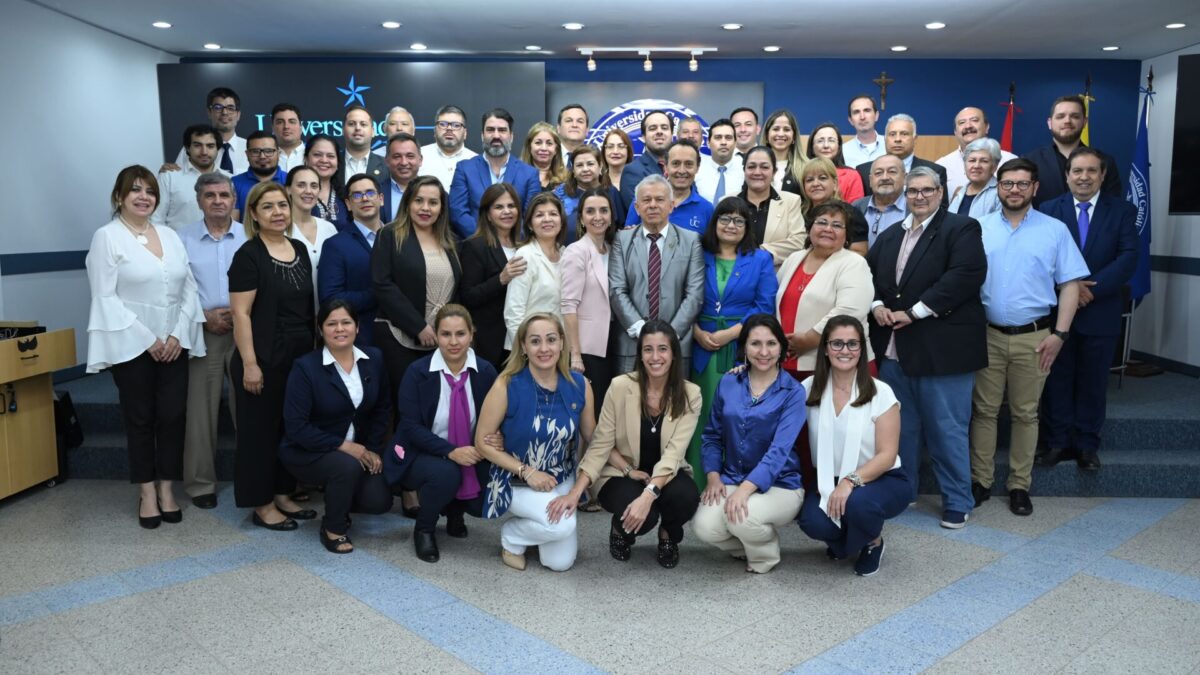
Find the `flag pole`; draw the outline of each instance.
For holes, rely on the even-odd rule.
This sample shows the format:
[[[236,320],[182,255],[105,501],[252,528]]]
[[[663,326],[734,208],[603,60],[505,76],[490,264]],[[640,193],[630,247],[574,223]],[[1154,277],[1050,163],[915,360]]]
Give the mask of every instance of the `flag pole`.
[[[1123,366],[1118,388],[1123,384],[1123,376],[1127,373],[1134,377],[1147,377],[1157,375],[1164,372],[1162,368],[1154,364],[1130,359],[1131,349],[1131,342],[1135,318],[1137,314],[1137,307],[1140,303],[1133,301],[1131,296],[1129,318],[1124,337],[1125,342],[1122,362]],[[1148,131],[1150,115],[1150,108],[1152,104],[1154,91],[1153,86],[1154,74],[1152,65],[1148,71],[1145,102],[1139,114],[1145,119],[1138,119],[1139,126],[1144,123]]]

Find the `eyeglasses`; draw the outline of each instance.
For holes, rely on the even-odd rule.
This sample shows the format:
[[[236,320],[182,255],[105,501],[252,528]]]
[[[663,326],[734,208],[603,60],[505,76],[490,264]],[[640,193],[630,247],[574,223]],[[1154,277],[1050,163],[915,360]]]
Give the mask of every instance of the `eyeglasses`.
[[[233,114],[238,112],[239,108],[235,105],[211,104],[208,109],[219,115],[226,112]]]
[[[358,191],[351,193],[352,200],[360,201],[373,199],[380,194],[374,190],[368,190],[364,191]]]
[[[814,221],[812,225],[813,228],[820,227],[824,227],[836,230],[845,230],[845,226],[841,223],[831,221],[822,219]]]
[[[919,196],[924,198],[928,198],[936,194],[939,188],[925,187],[927,188],[909,188],[905,190],[906,197],[911,198]]]
[[[251,156],[267,157],[275,155],[278,150],[275,148],[252,148],[247,150],[247,154]]]
[[[444,130],[448,129],[456,131],[463,130],[465,126],[462,122],[438,121],[436,123],[437,128]]]
[[[1020,191],[1024,191],[1028,189],[1033,185],[1033,181],[1018,181],[1006,180],[998,182],[999,187],[1007,191],[1011,191],[1015,189]]]
[[[828,347],[834,351],[848,350],[853,352],[860,351],[862,344],[861,340],[854,339],[848,340],[834,339],[836,340],[831,340],[827,343]]]
[[[739,229],[745,227],[747,222],[745,218],[737,217],[727,216],[720,216],[717,220],[717,222],[720,226],[727,227],[731,225]]]

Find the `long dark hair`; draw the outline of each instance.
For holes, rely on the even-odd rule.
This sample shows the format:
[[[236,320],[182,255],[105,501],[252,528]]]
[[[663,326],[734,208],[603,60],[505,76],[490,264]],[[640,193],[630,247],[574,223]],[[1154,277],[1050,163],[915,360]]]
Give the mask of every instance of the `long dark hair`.
[[[750,206],[746,201],[736,195],[719,200],[701,239],[702,248],[707,252],[716,255],[720,253],[720,242],[717,235],[718,221],[723,215],[739,216],[745,220],[743,235],[736,248],[737,254],[742,255],[751,255],[758,247],[753,229],[753,218]]]
[[[864,328],[859,320],[849,315],[838,315],[828,320],[822,333],[817,353],[812,385],[806,402],[807,406],[819,406],[825,389],[831,378],[831,366],[827,348],[831,333],[838,328],[847,327],[855,328],[860,342],[859,359],[856,371],[856,383],[859,393],[858,398],[850,404],[854,407],[859,407],[870,402],[877,392],[874,381],[870,374],[867,356],[867,345]]]
[[[339,203],[344,199],[343,168],[343,158],[342,149],[336,138],[327,134],[320,133],[311,136],[305,140],[305,164],[307,165],[308,156],[316,144],[321,141],[326,141],[333,145],[336,161],[335,171],[330,178],[331,191]]]
[[[515,221],[510,236],[514,246],[518,245],[519,233],[522,226],[521,210],[521,197],[510,183],[502,182],[490,186],[485,190],[480,200],[476,232],[469,238],[483,238],[489,247],[497,248],[501,246],[500,236],[496,227],[490,220],[489,212],[494,203],[506,194],[512,198],[517,212]]]
[[[655,334],[667,335],[672,355],[672,362],[667,374],[660,403],[661,409],[669,413],[671,419],[677,419],[690,411],[683,371],[683,359],[681,345],[674,329],[669,323],[661,319],[650,319],[642,326],[638,339],[637,358],[635,359],[634,372],[637,376],[642,412],[647,417],[651,416],[647,403],[648,383],[649,377],[642,359],[642,348],[646,337]]]

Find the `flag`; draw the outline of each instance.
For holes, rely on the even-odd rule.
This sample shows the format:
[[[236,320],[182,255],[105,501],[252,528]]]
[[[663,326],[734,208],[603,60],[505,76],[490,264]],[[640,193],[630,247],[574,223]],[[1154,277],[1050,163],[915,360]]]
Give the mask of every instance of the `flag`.
[[[1007,104],[1003,104],[1007,109],[1005,120],[1001,136],[1000,143],[1001,149],[1005,151],[1012,152],[1013,142],[1013,129],[1015,118],[1015,83],[1010,83],[1010,95]]]
[[[1150,259],[1151,223],[1151,197],[1149,177],[1148,118],[1153,92],[1146,88],[1139,88],[1144,95],[1138,122],[1133,160],[1129,176],[1129,183],[1126,195],[1128,201],[1136,206],[1138,211],[1136,225],[1139,236],[1138,264],[1134,275],[1130,282],[1131,293],[1135,306],[1151,289]]]

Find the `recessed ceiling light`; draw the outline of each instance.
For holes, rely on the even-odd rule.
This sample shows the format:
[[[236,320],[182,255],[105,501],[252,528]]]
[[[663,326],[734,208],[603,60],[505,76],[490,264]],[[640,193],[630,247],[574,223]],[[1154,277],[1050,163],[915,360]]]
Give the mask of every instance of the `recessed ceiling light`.
[[[1111,52],[1119,50],[1121,48],[1118,46],[1106,46],[1102,48],[1102,50],[1107,52]]]
[[[767,52],[772,53],[780,51],[780,47],[776,45],[769,45],[763,47],[763,51]]]
[[[925,24],[925,28],[931,30],[939,30],[945,28],[946,24],[942,22],[932,22]]]
[[[1166,24],[1164,28],[1171,29],[1178,29],[1186,27],[1186,23],[1177,22],[1175,23]]]
[[[426,50],[427,46],[423,43],[418,42],[410,44],[410,49],[415,50]]]
[[[156,21],[152,23],[153,27],[161,29],[168,29],[172,27],[171,23],[164,21]]]
[[[743,28],[743,24],[733,23],[726,23],[721,26],[724,30],[733,31],[739,30]]]
[[[584,29],[584,24],[576,22],[569,22],[562,24],[562,27],[567,30],[576,31]]]
[[[397,29],[402,26],[401,22],[395,21],[385,21],[380,25],[386,29]]]
[[[908,47],[903,45],[897,45],[890,47],[891,51],[896,52],[904,52],[908,50]]]
[[[538,45],[528,45],[524,47],[526,51],[541,51],[542,47]]]
[[[203,45],[204,49],[211,50],[217,50],[221,49],[221,45],[214,43],[207,43]]]

